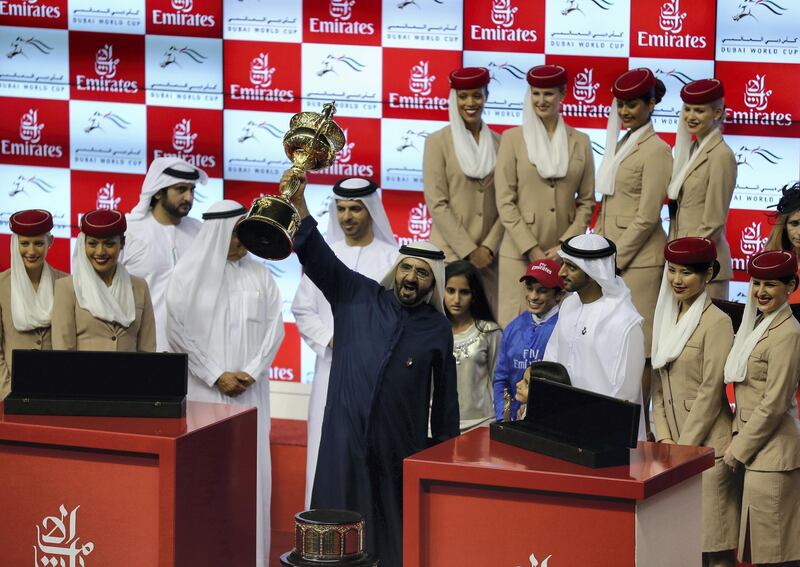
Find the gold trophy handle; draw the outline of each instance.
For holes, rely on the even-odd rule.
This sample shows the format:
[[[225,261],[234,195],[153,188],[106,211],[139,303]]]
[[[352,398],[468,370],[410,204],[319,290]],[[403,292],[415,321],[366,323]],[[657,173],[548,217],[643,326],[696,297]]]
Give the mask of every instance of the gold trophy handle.
[[[305,173],[304,169],[296,165],[291,166],[286,172],[290,172],[288,179],[281,181],[280,190],[281,195],[287,199],[290,199],[301,186],[302,182],[302,177]]]

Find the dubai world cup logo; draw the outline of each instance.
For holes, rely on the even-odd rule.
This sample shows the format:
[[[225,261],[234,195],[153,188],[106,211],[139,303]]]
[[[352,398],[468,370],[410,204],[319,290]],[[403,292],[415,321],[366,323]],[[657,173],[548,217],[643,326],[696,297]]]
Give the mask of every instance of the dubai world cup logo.
[[[329,11],[330,16],[341,21],[348,21],[352,15],[352,8],[355,4],[357,0],[330,0]]]
[[[754,110],[761,111],[765,110],[768,105],[768,100],[773,91],[767,89],[765,83],[766,75],[761,75],[757,74],[754,78],[747,81],[744,93],[744,102],[747,107]]]
[[[687,12],[681,12],[680,5],[680,0],[669,0],[662,5],[660,13],[659,24],[660,28],[664,31],[674,33],[676,34],[682,31],[683,22],[687,15]]]
[[[491,11],[491,20],[493,24],[502,27],[509,28],[513,26],[518,8],[513,6],[512,0],[493,0]]]
[[[194,151],[194,145],[198,134],[191,132],[191,120],[184,118],[177,123],[173,129],[172,145],[177,152],[190,153]]]
[[[277,68],[269,66],[269,53],[260,53],[257,57],[253,58],[250,65],[250,72],[249,77],[252,84],[261,87],[270,87],[273,74]]]
[[[97,51],[95,61],[94,69],[97,74],[108,79],[115,77],[117,70],[117,66],[121,60],[113,57],[113,44],[106,44]]]
[[[436,78],[435,76],[429,75],[429,61],[420,61],[420,62],[412,66],[409,79],[409,89],[414,93],[421,96],[427,96],[431,94],[433,84]]]
[[[584,70],[576,75],[573,86],[573,95],[576,100],[589,104],[595,103],[596,93],[600,85],[598,82],[594,82],[593,77],[593,68],[584,68]]]
[[[121,201],[121,197],[117,197],[114,183],[108,182],[97,190],[96,199],[96,209],[115,210],[117,209]]]
[[[171,7],[177,11],[186,13],[187,12],[191,12],[193,8],[193,0],[171,0]]]
[[[21,140],[34,144],[38,144],[41,140],[41,133],[45,126],[44,124],[39,124],[38,119],[38,110],[34,109],[30,109],[25,113],[23,114],[20,120],[20,127],[19,132]]]

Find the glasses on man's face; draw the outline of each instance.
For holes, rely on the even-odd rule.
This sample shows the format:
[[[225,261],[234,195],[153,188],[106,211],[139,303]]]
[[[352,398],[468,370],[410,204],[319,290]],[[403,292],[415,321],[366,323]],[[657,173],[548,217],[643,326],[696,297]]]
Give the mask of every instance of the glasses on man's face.
[[[406,263],[401,263],[398,267],[399,272],[403,275],[406,275],[412,273],[413,271],[418,279],[423,280],[430,278],[432,275],[430,271],[424,268],[415,268],[411,265]]]

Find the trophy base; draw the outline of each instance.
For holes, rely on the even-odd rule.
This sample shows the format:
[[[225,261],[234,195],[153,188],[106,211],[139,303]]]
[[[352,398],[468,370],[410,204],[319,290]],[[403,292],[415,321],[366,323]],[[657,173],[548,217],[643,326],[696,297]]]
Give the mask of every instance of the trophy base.
[[[266,196],[255,200],[246,218],[238,224],[236,232],[241,243],[248,251],[261,258],[272,260],[279,260],[284,259],[292,253],[292,239],[299,225],[300,219],[297,210],[284,197],[274,196]]]

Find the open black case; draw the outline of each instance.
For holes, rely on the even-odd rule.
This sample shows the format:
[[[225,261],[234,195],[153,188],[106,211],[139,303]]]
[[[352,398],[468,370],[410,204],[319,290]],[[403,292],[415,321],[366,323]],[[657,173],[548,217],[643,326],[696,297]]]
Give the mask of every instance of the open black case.
[[[187,354],[123,352],[13,350],[11,393],[5,400],[5,414],[137,417],[185,417],[188,365]]]
[[[554,382],[532,378],[530,382],[527,412],[524,420],[493,423],[490,427],[490,439],[593,468],[630,464],[630,448],[636,448],[641,409],[640,405]]]

